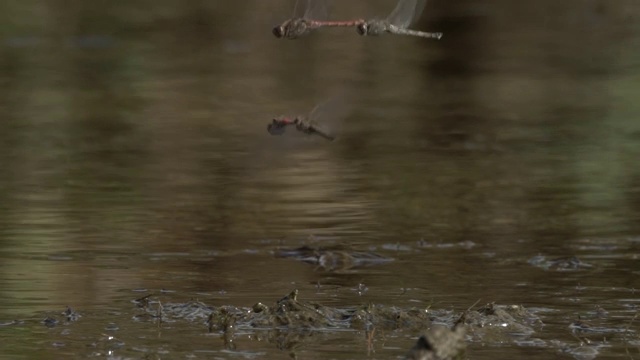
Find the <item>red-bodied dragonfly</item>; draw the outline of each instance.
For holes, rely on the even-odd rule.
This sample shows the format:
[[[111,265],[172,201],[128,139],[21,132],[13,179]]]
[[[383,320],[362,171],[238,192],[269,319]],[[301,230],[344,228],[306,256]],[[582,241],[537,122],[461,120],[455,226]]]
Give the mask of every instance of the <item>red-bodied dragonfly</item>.
[[[440,32],[425,32],[407,29],[409,26],[417,20],[424,10],[426,0],[399,0],[396,6],[389,16],[385,19],[373,19],[361,22],[357,26],[357,32],[361,35],[365,36],[370,35],[380,35],[384,33],[390,33],[400,35],[418,36],[418,37],[439,39],[444,35]]]
[[[294,9],[294,13],[292,18],[273,28],[272,32],[278,38],[294,39],[307,34],[312,30],[323,27],[355,27],[361,24],[365,20],[337,21],[330,21],[326,20],[328,13],[327,0],[297,0]]]
[[[280,135],[284,134],[287,128],[293,128],[302,133],[310,135],[317,135],[325,139],[333,141],[336,137],[336,135],[329,126],[330,123],[336,124],[342,121],[348,114],[351,108],[347,95],[343,94],[331,98],[325,102],[318,105],[307,115],[291,117],[279,117],[275,118],[268,124],[267,129],[271,135]]]

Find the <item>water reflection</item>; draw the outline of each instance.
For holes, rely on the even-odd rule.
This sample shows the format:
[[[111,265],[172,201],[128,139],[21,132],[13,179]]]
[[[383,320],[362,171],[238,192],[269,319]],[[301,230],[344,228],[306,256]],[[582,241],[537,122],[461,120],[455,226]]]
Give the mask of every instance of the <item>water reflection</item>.
[[[328,29],[297,41],[281,42],[271,36],[272,14],[288,14],[284,2],[211,3],[162,1],[96,5],[34,3],[2,6],[0,73],[0,114],[4,126],[0,134],[0,290],[0,320],[27,319],[30,340],[42,339],[41,311],[63,311],[66,304],[88,315],[83,317],[107,323],[103,310],[126,313],[135,289],[172,289],[181,297],[205,296],[216,305],[248,305],[258,300],[280,296],[296,285],[324,301],[345,305],[369,301],[408,304],[412,301],[465,308],[480,298],[550,308],[563,313],[567,324],[576,319],[571,312],[588,312],[598,303],[626,320],[637,306],[632,291],[636,286],[639,206],[637,180],[638,139],[636,81],[640,72],[633,44],[638,41],[638,5],[633,1],[548,1],[516,5],[506,1],[432,3],[422,21],[446,32],[441,42],[396,37],[364,38],[344,29]],[[358,95],[355,113],[345,120],[339,140],[271,138],[264,123],[285,111],[305,111],[336,87],[351,88]],[[357,244],[397,260],[383,267],[344,274],[321,271],[271,254],[279,246],[298,247],[308,242]],[[530,265],[527,260],[539,255],[550,258],[576,256],[594,267],[558,275]],[[336,5],[336,17],[384,13],[384,1]],[[330,353],[335,338],[321,338],[314,349]],[[564,336],[565,327],[553,325],[549,336]],[[140,330],[134,325],[119,337],[127,338]],[[271,355],[272,348],[242,344]],[[361,283],[370,290],[360,295],[353,291]],[[410,298],[401,296],[400,288],[413,289]],[[421,248],[421,241],[445,245]],[[354,336],[345,344],[365,344]],[[190,329],[184,333],[198,336],[200,330]],[[477,244],[469,248],[445,244]],[[406,349],[413,341],[398,340]],[[28,348],[16,344],[16,354]]]

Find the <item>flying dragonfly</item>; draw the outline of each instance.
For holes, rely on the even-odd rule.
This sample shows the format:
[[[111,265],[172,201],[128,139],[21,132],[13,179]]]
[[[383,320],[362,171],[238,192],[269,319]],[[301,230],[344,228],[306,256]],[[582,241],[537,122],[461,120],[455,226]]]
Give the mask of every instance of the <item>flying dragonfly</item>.
[[[328,11],[327,0],[297,0],[292,18],[273,28],[272,32],[278,38],[294,39],[307,34],[313,30],[324,27],[357,27],[364,21],[363,19],[347,21],[327,21]]]
[[[444,33],[438,32],[425,32],[407,29],[421,16],[427,0],[399,0],[396,6],[389,16],[385,19],[373,19],[360,22],[357,26],[357,32],[363,36],[376,36],[386,33],[390,33],[400,35],[406,35],[427,38],[441,39]]]
[[[294,128],[295,130],[308,135],[316,135],[328,140],[332,141],[336,139],[336,135],[330,128],[329,123],[338,123],[349,114],[351,107],[348,98],[345,94],[333,97],[326,101],[317,105],[308,115],[301,115],[293,117],[289,116],[284,116],[273,118],[267,126],[267,131],[272,135],[283,135],[287,128]]]

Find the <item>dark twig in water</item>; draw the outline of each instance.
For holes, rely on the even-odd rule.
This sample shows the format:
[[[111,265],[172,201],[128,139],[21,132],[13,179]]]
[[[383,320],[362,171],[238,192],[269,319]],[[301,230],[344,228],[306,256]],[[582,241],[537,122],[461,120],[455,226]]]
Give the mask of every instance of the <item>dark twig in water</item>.
[[[134,304],[135,302],[137,306],[141,308],[146,309],[149,305],[150,297],[154,294],[149,294],[145,296],[134,300]]]
[[[159,329],[162,325],[163,307],[161,301],[159,300],[156,314],[157,320],[157,326]]]
[[[638,312],[637,311],[633,317],[632,317],[627,326],[625,329],[625,333],[628,333],[630,328],[632,324],[638,316]]]
[[[478,299],[478,300],[463,312],[456,322],[455,322],[453,327],[455,328],[456,327],[460,324],[464,324],[466,319],[466,315],[470,312],[472,308],[476,306],[481,300],[482,299]]]

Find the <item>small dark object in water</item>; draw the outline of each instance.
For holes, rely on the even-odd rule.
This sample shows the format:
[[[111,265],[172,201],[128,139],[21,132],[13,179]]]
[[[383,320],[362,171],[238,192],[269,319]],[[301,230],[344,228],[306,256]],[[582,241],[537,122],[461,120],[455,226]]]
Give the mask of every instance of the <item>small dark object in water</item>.
[[[278,299],[278,304],[289,301],[297,301],[298,291],[299,290],[295,289],[294,290],[284,297],[279,300]]]
[[[306,263],[318,265],[321,268],[328,271],[347,270],[358,267],[371,266],[386,263],[392,261],[392,258],[388,258],[372,252],[364,251],[357,251],[345,246],[338,245],[336,246],[315,248],[306,246],[290,249],[279,249],[274,252],[274,256],[282,258],[292,258]]]
[[[460,324],[455,326],[452,330],[442,326],[433,326],[426,334],[421,336],[417,341],[416,345],[410,350],[406,357],[407,359],[418,360],[449,360],[462,358],[466,349],[465,334],[465,329],[464,325]]]
[[[591,331],[595,331],[593,330],[593,326],[588,323],[584,321],[579,317],[578,316],[578,320],[575,321],[570,324],[569,327],[573,332],[578,332],[583,331],[581,332]]]
[[[551,267],[557,269],[569,269],[574,270],[582,268],[590,268],[594,266],[583,262],[575,256],[571,256],[569,257],[559,258],[550,260]]]
[[[77,321],[81,316],[70,307],[68,305],[67,308],[62,314],[66,317],[66,319],[68,322]]]
[[[149,306],[150,298],[153,295],[151,294],[145,296],[134,300],[134,304],[135,302],[139,308],[146,308]]]
[[[598,317],[604,318],[608,316],[608,311],[601,306],[600,305],[596,305],[595,310]]]
[[[45,326],[51,328],[57,326],[59,323],[60,322],[56,319],[51,317],[47,317],[42,321]]]
[[[552,259],[547,259],[545,256],[539,255],[528,260],[529,264],[542,268],[546,270],[567,271],[593,268],[593,265],[584,262],[575,256],[564,257],[560,258]]]
[[[258,313],[269,310],[268,307],[260,302],[257,303],[252,306],[252,309],[254,313]]]

